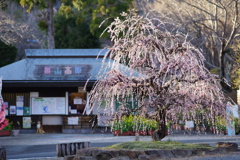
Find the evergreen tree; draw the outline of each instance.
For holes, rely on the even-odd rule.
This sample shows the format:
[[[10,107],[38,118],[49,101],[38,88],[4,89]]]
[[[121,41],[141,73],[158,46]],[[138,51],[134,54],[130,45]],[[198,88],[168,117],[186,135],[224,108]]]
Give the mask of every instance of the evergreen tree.
[[[1,40],[0,43],[0,59],[1,59],[0,63],[0,67],[7,65],[14,62],[17,54],[17,48],[13,46],[9,46],[4,43]]]
[[[113,22],[116,17],[122,12],[127,12],[129,8],[130,8],[134,5],[132,5],[133,0],[94,0],[90,1],[82,0],[62,0],[63,3],[60,8],[59,12],[68,16],[69,15],[73,14],[75,9],[77,9],[80,13],[81,14],[84,21],[90,24],[90,31],[94,36],[99,37],[103,31],[103,28],[105,28],[112,22]],[[102,25],[105,25],[100,28],[99,27],[99,26],[104,19],[108,18],[107,22]]]
[[[99,38],[95,36],[94,36],[90,33],[89,24],[88,24],[83,21],[82,21],[80,16],[72,15],[68,17],[58,14],[55,18],[54,25],[55,23],[55,36],[56,48],[99,48],[100,46]]]

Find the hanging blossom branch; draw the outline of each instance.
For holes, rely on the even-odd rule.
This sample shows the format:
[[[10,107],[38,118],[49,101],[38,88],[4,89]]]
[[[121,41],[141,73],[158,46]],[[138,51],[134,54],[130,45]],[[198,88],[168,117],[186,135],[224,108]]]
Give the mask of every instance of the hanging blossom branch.
[[[100,102],[105,100],[105,114],[111,116],[119,116],[132,113],[147,116],[156,116],[160,117],[159,122],[168,118],[172,120],[177,120],[177,114],[181,113],[186,121],[198,110],[205,110],[206,118],[214,119],[215,116],[225,116],[225,108],[226,100],[216,77],[209,72],[204,66],[204,56],[197,48],[187,41],[187,37],[176,31],[172,33],[166,29],[170,24],[164,22],[158,19],[149,19],[146,17],[139,16],[133,13],[128,14],[124,13],[121,15],[123,19],[117,18],[104,31],[108,32],[114,45],[108,48],[108,52],[105,56],[101,70],[98,76],[98,80],[90,93],[89,100],[89,105],[92,109],[97,106],[100,107]],[[137,101],[138,106],[134,109],[133,102],[131,107],[124,105],[124,101]],[[123,102],[117,113],[115,109],[115,101]]]

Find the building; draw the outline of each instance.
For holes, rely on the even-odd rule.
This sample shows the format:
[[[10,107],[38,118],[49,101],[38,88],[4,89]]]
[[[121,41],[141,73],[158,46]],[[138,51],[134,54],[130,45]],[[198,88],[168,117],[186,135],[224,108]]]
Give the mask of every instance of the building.
[[[36,132],[36,125],[39,120],[42,124],[43,128],[47,133],[54,133],[58,132],[67,133],[88,133],[93,130],[97,123],[97,115],[84,115],[83,112],[85,108],[88,94],[96,80],[96,77],[101,67],[103,56],[106,52],[106,50],[98,49],[26,49],[26,58],[22,60],[0,68],[0,75],[3,79],[3,84],[2,95],[8,110],[7,119],[14,122],[14,127],[22,130],[20,131],[29,133]],[[86,86],[86,90],[83,89],[88,79],[89,80]],[[98,53],[100,58],[97,59]]]
[[[36,131],[38,120],[42,123],[44,130],[48,133],[89,133],[95,131],[100,125],[104,127],[100,115],[95,111],[89,115],[83,114],[86,104],[88,93],[92,88],[97,79],[96,78],[102,65],[103,56],[106,52],[106,50],[98,49],[30,49],[26,51],[26,58],[22,60],[0,68],[0,75],[3,79],[3,84],[2,95],[7,106],[8,113],[7,118],[14,123],[14,128],[21,129],[21,132],[30,133],[35,133]],[[240,93],[238,90],[238,98],[236,94],[232,95],[234,101],[240,103],[239,97]],[[86,90],[83,89],[86,84]]]

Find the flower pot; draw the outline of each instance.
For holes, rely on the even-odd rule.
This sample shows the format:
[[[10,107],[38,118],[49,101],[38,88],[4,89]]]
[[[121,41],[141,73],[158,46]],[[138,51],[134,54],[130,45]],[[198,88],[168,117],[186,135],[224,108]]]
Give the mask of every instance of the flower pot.
[[[145,136],[147,135],[147,131],[144,131],[140,130],[142,131],[137,131],[135,132],[140,134],[138,135]]]
[[[9,136],[13,133],[12,132],[11,130],[6,130],[2,131],[1,129],[0,134],[0,136]]]
[[[116,130],[112,132],[114,136],[128,136],[135,135],[135,133],[131,131],[121,132],[120,130]]]
[[[131,131],[128,131],[130,136],[135,136],[135,132]]]
[[[129,136],[130,135],[129,131],[124,132],[120,133],[120,136]]]
[[[12,130],[13,136],[17,136],[19,134],[19,130]]]
[[[154,130],[149,130],[148,129],[147,134],[151,136],[153,134]]]
[[[120,130],[116,130],[112,132],[114,136],[116,136],[120,135],[121,131]]]

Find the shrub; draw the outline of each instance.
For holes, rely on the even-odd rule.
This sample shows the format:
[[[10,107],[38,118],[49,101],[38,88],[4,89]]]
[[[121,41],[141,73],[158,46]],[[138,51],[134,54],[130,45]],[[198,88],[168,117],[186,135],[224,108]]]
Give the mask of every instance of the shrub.
[[[235,131],[237,135],[240,134],[240,120],[238,118],[234,118],[235,127]]]
[[[137,131],[156,130],[158,127],[158,122],[154,120],[150,119],[146,119],[145,117],[141,116],[135,116],[131,115],[127,116],[126,115],[119,119],[114,120],[112,127],[112,129],[113,131],[120,130],[121,132],[132,131],[136,132]]]
[[[152,119],[148,120],[147,121],[147,129],[150,130],[154,130],[158,129],[158,122],[155,120],[150,120]]]
[[[215,125],[217,129],[222,131],[226,131],[226,119],[225,119],[221,117],[217,117],[216,120]]]

